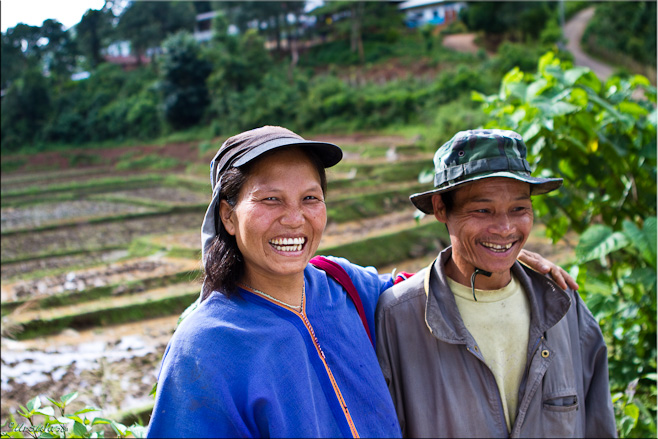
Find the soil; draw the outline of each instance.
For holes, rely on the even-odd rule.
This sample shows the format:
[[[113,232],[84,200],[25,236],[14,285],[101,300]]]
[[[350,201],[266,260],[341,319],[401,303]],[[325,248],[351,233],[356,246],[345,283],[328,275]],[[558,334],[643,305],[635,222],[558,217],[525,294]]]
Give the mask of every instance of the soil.
[[[80,154],[95,156],[100,157],[104,167],[113,167],[124,156],[129,153],[134,154],[133,157],[137,157],[152,154],[168,157],[176,158],[181,165],[173,170],[182,170],[191,159],[199,157],[199,153],[198,142],[181,142],[162,145],[141,145],[121,147],[92,149],[84,148],[68,150],[64,152],[60,151],[56,151],[42,152],[38,154],[32,154],[25,156],[16,156],[27,161],[23,168],[42,169],[50,169],[54,168],[64,170],[71,168],[70,157]],[[207,163],[206,159],[198,161]]]
[[[24,299],[32,299],[74,291],[82,291],[92,288],[118,284],[137,280],[164,276],[198,268],[198,262],[185,259],[177,259],[154,256],[110,263],[102,266],[70,271],[65,273],[8,283],[3,282],[1,289],[1,297],[3,302]],[[121,294],[120,288],[114,294]]]
[[[197,230],[199,226],[199,213],[181,213],[142,218],[134,218],[109,223],[81,224],[43,231],[38,233],[24,233],[4,236],[0,253],[3,260],[9,260],[67,251],[75,251],[120,245],[124,245],[139,237],[155,234],[164,234],[184,229]]]
[[[78,408],[87,405],[102,407],[108,415],[118,410],[147,404],[153,399],[148,395],[156,379],[157,370],[168,341],[175,327],[178,315],[138,322],[78,332],[70,329],[58,335],[20,342],[2,339],[2,418],[4,423],[10,413],[14,413],[19,404],[25,405],[28,398],[38,395],[47,396],[54,399],[73,391],[79,391]]]
[[[452,34],[444,36],[443,41],[443,45],[448,48],[461,52],[473,53],[473,54],[477,53],[480,48],[475,44],[475,40],[476,36],[474,33],[465,33],[463,34]]]
[[[564,26],[565,37],[568,41],[567,48],[574,56],[574,64],[580,66],[588,67],[602,80],[606,80],[613,72],[613,68],[606,64],[592,58],[581,49],[580,43],[588,22],[594,16],[595,7],[590,7],[579,12]]]

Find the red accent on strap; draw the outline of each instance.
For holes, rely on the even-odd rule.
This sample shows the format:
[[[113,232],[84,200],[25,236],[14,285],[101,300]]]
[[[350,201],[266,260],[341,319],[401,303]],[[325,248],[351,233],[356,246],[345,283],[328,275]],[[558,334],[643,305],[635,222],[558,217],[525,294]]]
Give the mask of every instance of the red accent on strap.
[[[363,306],[359,294],[349,276],[342,266],[328,259],[321,256],[316,256],[310,260],[310,263],[316,267],[323,270],[342,286],[346,291],[354,303],[370,341],[374,345],[371,335]]]
[[[405,280],[406,280],[415,274],[416,273],[403,272],[401,272],[397,274],[394,280],[394,284],[397,284]]]

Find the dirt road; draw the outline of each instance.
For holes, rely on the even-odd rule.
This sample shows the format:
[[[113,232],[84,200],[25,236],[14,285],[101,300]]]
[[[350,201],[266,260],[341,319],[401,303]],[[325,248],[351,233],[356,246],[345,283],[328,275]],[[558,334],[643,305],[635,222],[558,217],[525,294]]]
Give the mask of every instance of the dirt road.
[[[581,49],[580,42],[588,22],[593,17],[595,9],[594,6],[581,11],[566,23],[564,31],[565,37],[568,41],[567,48],[574,56],[574,65],[588,67],[602,80],[606,80],[613,72],[613,67],[598,61],[590,57]]]
[[[588,67],[602,80],[606,80],[613,72],[613,68],[588,56],[581,48],[580,43],[582,36],[589,21],[593,16],[595,10],[594,6],[581,11],[566,23],[564,31],[565,37],[568,41],[567,48],[573,55],[575,65],[580,66]],[[474,42],[475,34],[474,33],[462,34],[446,35],[443,41],[443,45],[451,49],[463,52],[477,53],[478,47]]]

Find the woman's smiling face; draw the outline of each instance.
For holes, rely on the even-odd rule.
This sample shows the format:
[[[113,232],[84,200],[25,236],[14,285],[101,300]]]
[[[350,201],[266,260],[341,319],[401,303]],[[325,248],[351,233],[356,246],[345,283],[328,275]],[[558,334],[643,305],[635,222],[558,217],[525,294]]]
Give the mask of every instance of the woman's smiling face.
[[[237,204],[233,208],[224,200],[220,207],[222,221],[228,233],[236,237],[237,245],[244,259],[245,269],[244,283],[261,285],[288,276],[300,275],[318,248],[326,223],[326,207],[319,173],[310,158],[298,148],[294,147],[278,151],[259,160],[252,166],[247,179],[240,191]]]

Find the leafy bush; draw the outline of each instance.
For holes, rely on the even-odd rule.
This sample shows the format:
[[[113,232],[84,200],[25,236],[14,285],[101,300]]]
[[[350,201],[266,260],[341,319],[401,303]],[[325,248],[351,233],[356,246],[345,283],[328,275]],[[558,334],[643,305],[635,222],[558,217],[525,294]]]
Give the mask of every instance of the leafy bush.
[[[60,84],[54,93],[56,97],[53,103],[53,114],[44,130],[44,138],[51,142],[80,144],[86,142],[112,139],[119,140],[129,137],[145,138],[159,135],[162,129],[160,105],[160,98],[153,86],[155,76],[152,70],[147,68],[130,72],[123,72],[117,65],[103,64],[86,80]]]
[[[581,235],[577,250],[578,261],[570,268],[581,286],[580,293],[600,323],[608,346],[610,382],[617,416],[617,426],[621,437],[648,437],[656,435],[656,127],[656,90],[645,77],[637,76],[627,79],[612,76],[604,85],[588,68],[572,67],[571,62],[563,62],[549,52],[540,59],[537,74],[524,73],[516,67],[504,77],[499,94],[488,96],[473,94],[477,100],[484,103],[484,110],[493,119],[484,126],[512,129],[522,134],[529,148],[529,160],[539,175],[564,177],[565,184],[559,194],[536,198],[533,203],[538,217],[546,222],[548,235],[555,241],[571,230]]]
[[[486,92],[495,89],[494,79],[490,75],[482,74],[481,70],[469,67],[460,63],[454,71],[445,71],[441,73],[431,87],[428,102],[433,105],[439,105],[451,101],[464,94],[469,94],[473,91]]]
[[[72,413],[67,413],[67,408],[78,396],[78,392],[73,392],[63,396],[58,400],[46,398],[52,405],[43,406],[39,395],[27,402],[26,406],[20,406],[17,412],[21,417],[26,419],[29,423],[19,423],[14,419],[7,421],[3,427],[9,427],[8,431],[2,431],[2,437],[26,437],[23,433],[27,433],[30,437],[65,438],[79,438],[104,437],[106,427],[119,438],[131,437],[140,438],[146,437],[146,427],[138,424],[134,424],[128,427],[114,420],[93,415],[100,412],[98,408],[90,406],[85,407]]]
[[[493,70],[502,76],[505,73],[516,67],[523,71],[528,71],[534,69],[541,56],[546,51],[533,45],[508,42],[504,42],[499,47],[496,55],[492,62],[492,66]]]
[[[160,86],[163,96],[165,118],[175,128],[184,128],[195,124],[200,121],[209,102],[208,91],[205,80],[211,72],[211,63],[202,57],[198,43],[190,33],[181,31],[166,39],[163,43],[164,54],[160,58],[160,64],[162,80]]]
[[[482,112],[478,110],[477,106],[467,95],[463,95],[455,100],[439,106],[434,119],[429,125],[427,140],[432,146],[431,150],[435,151],[444,143],[453,136],[456,132],[468,129],[474,129],[481,126],[487,121],[487,117]],[[432,170],[432,179],[435,174]]]
[[[584,33],[583,39],[590,48],[604,49],[629,56],[642,63],[652,65],[655,69],[657,52],[656,40],[657,24],[657,10],[655,1],[639,1],[635,2],[620,2],[602,3],[597,6],[594,16]]]
[[[50,87],[48,79],[43,77],[38,70],[29,70],[21,77],[13,82],[2,101],[0,125],[0,139],[3,151],[16,151],[27,143],[39,141],[42,128],[47,123],[47,119],[51,110],[51,98]]]
[[[155,87],[148,87],[143,89],[133,98],[129,100],[129,108],[126,115],[127,128],[126,133],[130,136],[142,139],[154,138],[163,131],[160,104],[160,100],[157,94]]]

